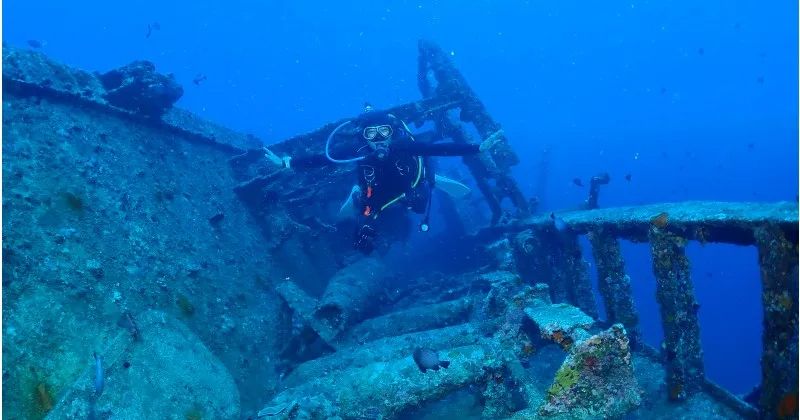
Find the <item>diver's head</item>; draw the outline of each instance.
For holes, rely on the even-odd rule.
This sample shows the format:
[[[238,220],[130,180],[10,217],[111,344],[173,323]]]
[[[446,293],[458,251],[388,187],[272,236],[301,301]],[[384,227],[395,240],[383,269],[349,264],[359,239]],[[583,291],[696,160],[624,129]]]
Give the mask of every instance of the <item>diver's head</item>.
[[[378,158],[384,158],[388,153],[394,131],[391,125],[385,124],[374,126],[365,126],[362,132],[362,136]]]
[[[388,151],[392,141],[398,138],[410,135],[407,128],[403,122],[392,114],[373,112],[369,112],[362,115],[360,123],[362,137],[380,159],[388,155]]]

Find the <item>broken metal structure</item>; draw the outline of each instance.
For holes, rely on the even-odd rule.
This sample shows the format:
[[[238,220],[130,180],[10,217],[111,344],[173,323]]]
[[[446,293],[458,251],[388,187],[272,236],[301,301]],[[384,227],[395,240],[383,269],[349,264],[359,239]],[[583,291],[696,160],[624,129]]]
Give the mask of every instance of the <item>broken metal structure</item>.
[[[349,277],[348,267],[360,267],[331,250],[342,235],[323,218],[352,184],[352,169],[345,166],[300,172],[277,170],[264,162],[261,140],[207,122],[173,106],[176,93],[159,98],[172,83],[142,63],[126,68],[133,76],[117,83],[104,83],[93,74],[57,66],[42,54],[3,47],[4,110],[19,113],[15,125],[42,134],[36,119],[53,128],[58,121],[42,115],[60,107],[70,124],[58,137],[34,134],[27,139],[46,150],[57,144],[92,144],[90,162],[102,162],[115,169],[119,154],[131,150],[129,139],[159,139],[126,156],[143,155],[163,169],[190,156],[175,176],[191,184],[195,174],[185,169],[229,160],[232,174],[217,166],[220,179],[196,188],[214,201],[206,205],[196,198],[191,211],[160,212],[179,228],[155,242],[166,255],[167,244],[189,242],[185,227],[209,223],[199,243],[212,243],[222,251],[241,250],[242,258],[212,258],[210,267],[237,267],[242,270],[208,278],[243,281],[237,287],[217,288],[212,300],[195,313],[198,325],[211,324],[221,295],[241,305],[238,291],[258,287],[275,306],[247,306],[243,314],[291,312],[303,327],[301,334],[323,341],[315,348],[299,337],[284,349],[308,360],[289,371],[285,381],[291,388],[273,397],[278,406],[261,410],[267,417],[305,408],[334,409],[325,398],[303,402],[304,396],[340,390],[336,380],[343,372],[360,392],[337,408],[355,416],[393,415],[469,384],[482,385],[487,417],[531,418],[547,399],[523,366],[524,360],[537,355],[534,331],[571,352],[550,388],[563,404],[547,401],[547,411],[564,409],[605,410],[600,404],[581,405],[572,388],[589,389],[573,372],[580,366],[594,366],[593,353],[601,346],[623,362],[629,354],[660,354],[666,369],[669,397],[678,400],[709,393],[743,417],[755,417],[754,409],[704,378],[696,303],[685,249],[688,241],[756,245],[761,269],[764,328],[763,380],[759,408],[762,418],[775,418],[775,407],[797,391],[798,220],[796,203],[683,203],[596,210],[597,188],[583,210],[558,214],[568,229],[558,231],[549,217],[531,217],[528,204],[508,171],[518,161],[502,131],[446,55],[433,44],[421,42],[419,84],[424,99],[388,110],[418,127],[432,123],[435,130],[415,136],[420,140],[442,138],[471,143],[493,136],[503,138],[489,156],[464,158],[491,211],[491,225],[468,239],[483,246],[496,265],[487,271],[449,275],[423,286],[428,296],[438,287],[440,298],[422,302],[410,293],[414,305],[390,305],[388,314],[363,309],[384,299],[378,276]],[[641,342],[638,321],[619,241],[650,242],[665,335],[664,351],[655,352]],[[277,339],[280,330],[245,329],[243,321],[215,349],[229,358],[236,377],[254,376],[252,364],[238,362],[243,354],[260,358],[273,347],[269,342],[243,350],[228,350],[227,341],[253,343],[265,336]],[[419,376],[408,354],[419,344],[441,350],[453,362],[446,375]],[[321,152],[327,136],[342,120],[277,144],[273,150],[282,154]],[[579,239],[587,235],[595,259],[608,329],[598,332],[597,307]],[[247,255],[258,255],[259,268],[270,266],[269,278],[285,279],[263,287],[260,271],[246,271]],[[119,202],[98,200],[96,207],[110,206],[102,220],[128,208],[128,194]],[[467,233],[461,211],[453,202],[443,202],[448,219],[462,221],[461,234]],[[619,386],[632,383],[628,363],[615,363]],[[118,183],[108,186],[91,177],[88,185],[97,193],[117,193]],[[29,160],[36,171],[43,169],[31,156],[11,148],[7,151],[19,161]],[[236,226],[236,234],[219,236],[221,218]],[[314,290],[308,279],[331,278],[325,290]],[[106,143],[113,137],[104,125],[129,134],[116,143]],[[244,238],[259,243],[255,251],[234,246]],[[235,198],[221,199],[233,187],[247,209],[246,213]],[[247,235],[251,216],[263,236]],[[517,388],[526,406],[508,403]],[[155,230],[162,226],[150,217],[140,226]],[[194,284],[196,269],[193,273],[172,286]],[[158,292],[141,304],[156,305],[163,294]],[[40,205],[20,195],[14,205]],[[30,174],[12,168],[14,183]],[[213,329],[202,337],[210,344],[219,333]],[[120,260],[127,264],[140,256],[122,253]],[[82,364],[70,364],[74,375],[82,375]],[[20,275],[19,280],[48,278],[44,275]],[[30,261],[44,260],[48,253],[31,254]],[[199,257],[214,254],[202,247],[194,253]],[[629,397],[627,406],[614,408],[624,412],[637,402]],[[140,174],[158,173],[142,163]],[[48,341],[36,353],[50,355]],[[112,94],[125,91],[132,104]],[[60,400],[72,407],[71,391]],[[516,214],[507,218],[506,198]],[[374,368],[383,368],[386,375],[376,379]],[[116,388],[110,386],[103,396],[108,400]],[[138,83],[151,77],[162,84]],[[172,260],[162,262],[165,268],[175,266]],[[127,216],[139,217],[137,211],[126,211]],[[143,284],[139,274],[130,282]],[[363,389],[378,380],[381,386]],[[506,386],[506,376],[517,386]],[[142,193],[140,204],[150,202]],[[283,269],[292,275],[276,276]]]
[[[414,135],[420,141],[429,141],[433,139],[448,139],[460,143],[476,143],[493,136],[499,139],[489,156],[469,156],[462,158],[491,210],[492,224],[498,223],[504,214],[503,200],[508,198],[516,211],[516,217],[525,217],[529,215],[528,203],[510,173],[511,168],[520,161],[509,145],[501,127],[492,117],[444,52],[437,45],[422,41],[419,45],[419,61],[418,84],[423,95],[422,100],[397,106],[384,110],[417,127],[432,123],[435,129]],[[232,159],[231,163],[243,182],[236,190],[243,199],[259,209],[267,206],[277,198],[299,209],[308,206],[314,206],[320,201],[319,192],[308,190],[302,192],[286,187],[279,198],[264,192],[276,183],[286,181],[287,175],[280,171],[266,170],[261,166],[263,155],[262,150],[251,150]],[[322,155],[328,135],[337,127],[354,118],[347,118],[326,125],[314,131],[287,139],[269,147],[276,153],[292,155],[313,153]],[[293,174],[297,185],[303,185],[305,180],[319,179],[322,175],[333,183],[348,175],[352,178],[352,166],[338,165],[333,168],[303,170],[304,174]],[[335,198],[341,202],[341,187]],[[353,182],[343,182],[345,186]],[[311,214],[307,209],[304,214]]]
[[[796,203],[765,204],[694,202],[621,208],[597,209],[597,187],[606,182],[593,183],[593,193],[583,210],[559,214],[569,229],[559,232],[549,217],[531,216],[528,202],[509,172],[518,161],[503,132],[444,52],[432,43],[419,43],[418,85],[424,99],[385,110],[418,127],[433,122],[434,130],[416,135],[420,139],[443,139],[472,143],[497,135],[502,139],[489,156],[475,156],[462,158],[491,209],[491,225],[473,236],[480,243],[489,244],[514,257],[512,262],[498,264],[502,270],[510,265],[526,282],[546,283],[552,302],[570,304],[595,320],[599,313],[590,282],[589,270],[578,239],[584,234],[589,240],[596,265],[602,300],[607,314],[606,325],[622,324],[633,349],[658,353],[641,342],[638,319],[619,241],[650,242],[665,340],[661,354],[665,360],[669,398],[678,402],[702,391],[719,396],[746,417],[755,415],[752,407],[705,379],[696,303],[685,247],[689,241],[758,246],[763,290],[764,318],[764,341],[762,397],[758,409],[768,418],[783,396],[793,391],[798,378],[797,353],[797,278],[798,216]],[[322,224],[315,214],[326,192],[273,186],[286,180],[287,173],[264,168],[261,150],[251,150],[230,160],[242,181],[236,191],[255,213],[279,201],[294,207],[291,217],[298,223],[313,228]],[[317,130],[279,142],[272,149],[278,153],[321,153],[329,133],[349,118],[327,124]],[[285,300],[297,310],[314,326],[315,301],[289,284],[282,287]],[[339,201],[341,191],[349,186],[352,168],[340,166],[323,172],[332,188],[328,201]],[[312,170],[293,175],[296,185],[318,182],[323,170]],[[335,334],[319,330],[318,334],[336,349]],[[455,220],[460,220],[455,204],[444,206]],[[443,308],[433,304],[429,319],[437,319]],[[513,216],[502,206],[507,198],[516,211]],[[451,307],[465,308],[473,303],[464,299]],[[457,322],[449,317],[452,323],[436,326],[441,329]]]
[[[638,345],[638,318],[632,297],[630,282],[620,250],[620,240],[650,243],[653,268],[657,283],[657,295],[665,337],[663,352],[667,367],[667,381],[670,400],[682,400],[702,389],[720,390],[705,378],[697,312],[699,306],[694,295],[689,261],[684,251],[689,241],[710,242],[758,246],[764,316],[762,395],[759,408],[768,419],[783,396],[794,391],[798,378],[797,354],[798,324],[796,307],[798,299],[798,215],[796,203],[745,203],[687,202],[622,208],[612,208],[566,212],[559,215],[568,227],[568,231],[556,232],[550,217],[535,217],[517,225],[488,229],[493,233],[514,236],[520,273],[550,284],[551,291],[582,290],[590,288],[584,265],[574,263],[583,259],[576,252],[576,244],[580,234],[588,237],[597,267],[600,291],[610,324],[619,323],[625,326],[634,345]],[[595,299],[579,294],[553,293],[553,300],[592,310]],[[550,247],[536,246],[546,242]]]

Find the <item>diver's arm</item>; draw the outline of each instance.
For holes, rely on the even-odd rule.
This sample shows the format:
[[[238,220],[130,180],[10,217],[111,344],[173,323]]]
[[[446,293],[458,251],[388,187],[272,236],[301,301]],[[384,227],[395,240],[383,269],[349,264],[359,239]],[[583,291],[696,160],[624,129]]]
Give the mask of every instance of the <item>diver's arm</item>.
[[[406,142],[400,142],[391,146],[396,149],[409,152],[413,155],[422,156],[463,156],[477,154],[489,150],[502,139],[502,130],[499,131],[486,139],[478,145],[474,144],[449,142],[447,143],[428,143]]]
[[[474,144],[448,142],[446,143],[429,143],[407,142],[398,142],[397,144],[393,144],[391,148],[409,153],[418,156],[462,156],[476,154],[480,152],[479,146]]]
[[[285,168],[316,168],[326,166],[331,162],[323,155],[310,155],[293,157],[289,156],[284,156],[282,157],[277,155],[266,147],[264,147],[265,154],[265,158],[277,166]]]
[[[304,155],[306,156],[287,157],[286,163],[285,167],[298,168],[317,168],[327,166],[332,163],[323,155]]]

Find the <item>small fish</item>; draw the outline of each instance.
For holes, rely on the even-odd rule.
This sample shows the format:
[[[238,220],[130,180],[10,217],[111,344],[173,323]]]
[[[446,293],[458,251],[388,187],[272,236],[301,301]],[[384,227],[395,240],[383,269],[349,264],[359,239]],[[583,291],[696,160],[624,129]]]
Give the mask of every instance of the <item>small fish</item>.
[[[607,173],[601,173],[591,178],[591,183],[593,184],[597,184],[604,185],[609,184],[610,180],[610,175]]]
[[[760,84],[764,84],[765,79],[764,76],[759,76],[757,79],[757,83]]]
[[[624,178],[625,178],[626,181],[630,182],[632,178],[632,174],[628,173],[629,174],[626,174]]]
[[[38,40],[32,39],[28,40],[27,39],[27,44],[31,47],[37,49],[43,48],[46,44],[47,43]]]
[[[202,83],[207,80],[207,76],[201,73],[198,73],[193,79],[192,81],[194,84],[199,86]]]
[[[449,361],[440,361],[437,352],[428,348],[416,348],[413,353],[413,359],[422,373],[425,373],[427,369],[438,371],[440,367],[447,368],[449,367],[450,363]]]
[[[583,183],[581,179],[579,178],[574,178],[572,181],[574,185],[578,186],[579,187],[583,187]]]
[[[95,397],[99,397],[102,393],[104,388],[104,374],[103,370],[102,357],[95,352],[94,354],[95,364],[95,376],[94,385]]]
[[[702,56],[705,52],[704,48],[700,47],[697,51],[698,54]]]
[[[663,95],[665,95],[667,93],[667,89],[664,87],[663,86],[660,90],[660,94]]]
[[[151,36],[152,32],[156,30],[160,30],[161,28],[160,24],[158,22],[154,22],[150,24],[149,23],[147,29],[146,38],[148,38]]]
[[[566,223],[562,218],[557,216],[553,213],[552,214],[551,212],[550,217],[553,221],[554,226],[557,231],[559,232],[563,232],[567,230],[568,229],[568,225]]]
[[[662,212],[651,219],[651,223],[655,226],[659,228],[663,228],[667,226],[668,222],[668,215],[666,212]]]

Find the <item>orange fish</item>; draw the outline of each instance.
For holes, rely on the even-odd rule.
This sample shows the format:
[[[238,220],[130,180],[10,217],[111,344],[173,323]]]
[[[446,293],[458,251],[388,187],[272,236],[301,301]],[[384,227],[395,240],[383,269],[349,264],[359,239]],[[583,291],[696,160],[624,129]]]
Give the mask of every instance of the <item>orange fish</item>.
[[[781,400],[777,408],[777,414],[778,418],[785,418],[796,417],[798,413],[798,395],[796,392],[792,392],[786,394]]]
[[[651,219],[651,223],[655,226],[659,228],[663,228],[667,226],[668,222],[668,215],[666,212],[662,212]]]

